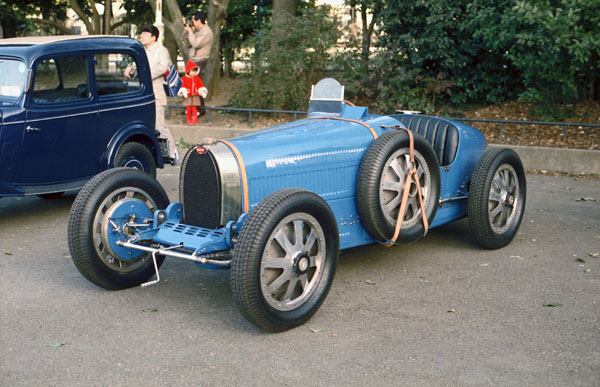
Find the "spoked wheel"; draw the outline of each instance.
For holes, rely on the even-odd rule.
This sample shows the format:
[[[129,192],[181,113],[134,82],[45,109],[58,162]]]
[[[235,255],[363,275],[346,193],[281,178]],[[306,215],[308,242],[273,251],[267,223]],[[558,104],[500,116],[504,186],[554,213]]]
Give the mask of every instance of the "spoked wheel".
[[[403,131],[386,132],[370,146],[365,155],[361,164],[357,181],[357,203],[360,219],[367,232],[374,238],[380,241],[387,241],[393,236],[405,187],[405,183],[409,172],[413,167],[410,162],[409,151],[409,138],[407,133]],[[440,173],[437,158],[430,145],[422,136],[414,133],[414,159],[423,200],[426,217],[430,225],[437,210],[440,191]],[[416,184],[413,181],[409,187],[406,209],[402,222],[401,231],[397,242],[411,242],[423,235],[424,229]]]
[[[524,211],[526,195],[526,183],[524,171],[520,158],[515,152],[509,149],[496,148],[487,150],[477,164],[472,179],[468,201],[468,213],[470,228],[477,241],[482,247],[490,249],[497,249],[505,246],[512,241],[520,225]]]
[[[327,203],[316,194],[298,189],[285,189],[267,196],[253,211],[244,224],[237,243],[233,251],[233,260],[231,276],[234,298],[243,315],[251,322],[261,328],[276,332],[282,331],[301,325],[315,313],[326,297],[335,273],[339,251],[339,236],[335,219]]]
[[[103,172],[91,179],[81,190],[74,203],[69,216],[68,235],[69,247],[74,263],[83,276],[93,283],[104,288],[114,290],[136,286],[148,280],[155,272],[150,253],[118,246],[117,242],[126,240],[151,226],[154,212],[159,209],[164,209],[169,203],[167,195],[158,182],[145,173],[131,168],[115,168]],[[157,265],[161,265],[165,257],[158,257]]]

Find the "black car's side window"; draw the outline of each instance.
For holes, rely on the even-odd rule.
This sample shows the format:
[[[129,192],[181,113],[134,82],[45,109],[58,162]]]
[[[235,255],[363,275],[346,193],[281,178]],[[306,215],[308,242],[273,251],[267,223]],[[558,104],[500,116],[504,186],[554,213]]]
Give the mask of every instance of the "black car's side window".
[[[135,61],[131,55],[120,53],[111,53],[109,54],[98,54],[94,56],[94,68],[96,80],[96,87],[99,96],[119,94],[124,93],[137,91],[141,89],[141,84],[137,72],[125,72],[128,67],[135,67]]]
[[[90,94],[87,59],[85,56],[70,56],[72,57],[50,58],[44,59],[36,65],[33,89],[33,96],[35,103],[43,104],[48,103],[56,103],[88,98]]]

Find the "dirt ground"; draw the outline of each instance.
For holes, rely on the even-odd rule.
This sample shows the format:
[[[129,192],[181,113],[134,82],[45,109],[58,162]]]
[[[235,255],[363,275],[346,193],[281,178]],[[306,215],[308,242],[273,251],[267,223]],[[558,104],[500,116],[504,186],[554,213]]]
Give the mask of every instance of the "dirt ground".
[[[600,127],[568,126],[566,142],[563,137],[563,126],[508,124],[503,124],[501,137],[499,123],[470,123],[483,132],[490,143],[537,146],[562,147],[581,149],[600,149]],[[460,111],[463,118],[498,120],[527,121],[538,121],[531,115],[532,105],[518,101],[511,101],[498,105],[490,105],[467,108],[461,107]],[[232,113],[216,111],[210,111],[210,121],[206,115],[200,118],[198,125],[219,126],[229,128],[250,128],[248,113]],[[600,103],[596,102],[580,103],[568,106],[574,113],[573,115],[564,122],[573,123],[600,124]],[[209,96],[206,105],[212,107],[221,107],[228,106],[228,100],[239,84],[240,79],[221,79],[218,95]],[[270,115],[252,113],[252,128],[258,129],[275,126],[293,120],[293,115],[283,114],[276,117]],[[185,124],[185,110],[175,109],[171,117],[171,123]],[[450,109],[446,107],[433,114],[443,116],[453,116]],[[181,104],[180,99],[174,99],[170,104]]]

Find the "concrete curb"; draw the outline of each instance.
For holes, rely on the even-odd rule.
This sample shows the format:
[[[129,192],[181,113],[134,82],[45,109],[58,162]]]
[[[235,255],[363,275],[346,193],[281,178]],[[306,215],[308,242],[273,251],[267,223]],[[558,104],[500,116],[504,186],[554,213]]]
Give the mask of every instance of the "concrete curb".
[[[569,149],[565,148],[536,147],[500,144],[490,144],[490,147],[505,147],[510,148],[516,151],[522,159],[525,169],[530,170],[543,170],[551,172],[562,172],[576,174],[593,174],[600,175],[600,150]],[[259,129],[233,128],[221,128],[202,125],[197,125],[191,126],[170,124],[169,127],[176,141],[181,139],[188,144],[196,144],[204,142],[204,138],[229,139],[244,134],[250,133]]]

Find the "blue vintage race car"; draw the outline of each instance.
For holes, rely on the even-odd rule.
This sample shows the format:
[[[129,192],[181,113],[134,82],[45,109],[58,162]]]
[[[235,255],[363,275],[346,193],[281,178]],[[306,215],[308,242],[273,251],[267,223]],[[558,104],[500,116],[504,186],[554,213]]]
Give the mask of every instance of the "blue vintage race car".
[[[159,282],[158,269],[166,256],[191,260],[204,267],[231,268],[231,281],[234,298],[244,316],[255,325],[271,331],[282,331],[302,324],[313,315],[325,299],[333,279],[340,250],[378,242],[387,246],[414,241],[426,234],[427,230],[467,216],[475,238],[484,248],[495,249],[509,244],[519,228],[525,207],[526,185],[524,170],[518,155],[510,149],[488,148],[483,134],[469,125],[446,119],[415,114],[373,115],[367,109],[344,102],[343,87],[334,79],[324,79],[312,88],[308,118],[223,141],[214,141],[191,148],[182,162],[179,192],[180,202],[170,204],[164,189],[150,176],[135,169],[118,168],[99,173],[81,190],[73,205],[69,219],[68,240],[73,260],[82,274],[93,283],[107,289],[120,289]],[[157,279],[146,283],[155,273]]]

